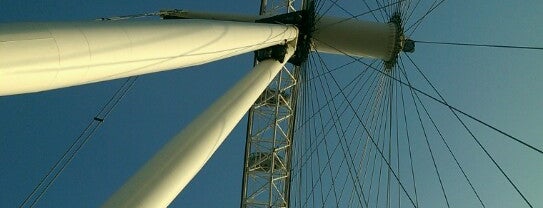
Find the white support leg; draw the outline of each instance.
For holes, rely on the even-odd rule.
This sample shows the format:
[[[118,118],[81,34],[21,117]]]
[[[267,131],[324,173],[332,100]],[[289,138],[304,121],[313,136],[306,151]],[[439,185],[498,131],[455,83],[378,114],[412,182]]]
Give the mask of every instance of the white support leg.
[[[140,207],[167,207],[204,165],[265,89],[285,64],[274,60],[266,60],[261,62],[246,76],[169,142],[106,202],[102,207],[111,208],[127,207],[131,208]],[[285,62],[291,57],[294,51],[294,44],[290,44],[285,58]]]
[[[186,20],[140,21],[98,21],[43,23],[0,23],[0,96],[42,91],[162,71],[203,64],[249,52],[296,39],[297,29],[292,26],[272,24],[207,20]]]

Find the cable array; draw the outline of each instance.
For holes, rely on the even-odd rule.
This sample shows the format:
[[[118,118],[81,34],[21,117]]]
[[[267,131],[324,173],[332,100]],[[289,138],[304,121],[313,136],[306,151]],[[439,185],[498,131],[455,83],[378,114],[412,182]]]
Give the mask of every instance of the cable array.
[[[124,82],[95,116],[90,121],[86,128],[82,132],[71,144],[68,148],[33,189],[32,191],[21,203],[18,207],[34,207],[66,168],[73,160],[77,154],[92,138],[95,133],[108,117],[113,110],[126,95],[129,90],[133,87],[138,77],[136,76],[127,78]]]

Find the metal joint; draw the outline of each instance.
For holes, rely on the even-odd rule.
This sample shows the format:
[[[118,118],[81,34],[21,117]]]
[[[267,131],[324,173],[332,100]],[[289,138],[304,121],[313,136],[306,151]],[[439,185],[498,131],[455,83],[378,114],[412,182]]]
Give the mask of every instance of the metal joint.
[[[256,59],[259,61],[263,61],[269,59],[271,59],[276,60],[283,64],[286,55],[288,46],[286,45],[276,45],[270,47],[259,50],[255,52]]]
[[[299,30],[299,33],[296,48],[297,49],[293,55],[288,61],[290,63],[294,65],[299,66],[307,60],[311,46],[311,39],[314,28],[315,16],[313,3],[307,7],[308,9],[274,16],[267,18],[257,20],[254,22],[260,23],[283,24],[288,24],[296,26]]]
[[[390,59],[389,60],[385,60],[385,68],[387,69],[391,69],[395,66],[397,62],[398,54],[403,51],[403,52],[407,52],[412,53],[415,49],[415,42],[406,37],[404,33],[404,29],[402,25],[401,15],[399,12],[395,12],[392,16],[389,21],[389,23],[394,25],[396,29],[394,40],[394,47],[392,50],[392,55]]]

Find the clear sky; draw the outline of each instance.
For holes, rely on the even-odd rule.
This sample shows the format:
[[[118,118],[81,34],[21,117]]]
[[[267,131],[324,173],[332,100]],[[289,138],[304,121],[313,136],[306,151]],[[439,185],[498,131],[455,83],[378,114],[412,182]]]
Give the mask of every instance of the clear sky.
[[[114,191],[166,142],[251,69],[252,53],[237,57],[201,66],[142,76],[131,90],[38,203],[36,207],[96,207],[103,203]],[[543,149],[542,112],[543,51],[464,47],[418,44],[411,57],[452,105],[517,137],[538,148]],[[0,192],[0,207],[17,207],[87,125],[124,80],[113,81],[30,94],[0,97]],[[412,36],[415,40],[534,46],[543,47],[543,29],[541,25],[543,2],[537,0],[492,2],[463,0],[459,1],[446,1],[428,16]],[[93,20],[97,18],[153,12],[163,9],[179,9],[254,14],[258,13],[259,1],[233,1],[89,1],[71,0],[30,1],[0,0],[0,22]],[[239,207],[246,122],[245,117],[209,162],[170,207]],[[449,135],[451,145],[456,147],[455,151],[473,177],[474,183],[488,207],[528,207],[481,151],[477,149],[450,113],[429,99],[423,98],[433,114]],[[462,116],[535,208],[543,206],[543,156]],[[478,206],[458,171],[446,168],[453,165],[442,146],[436,150],[441,165],[452,207],[465,207]],[[445,207],[432,171],[421,173],[419,183],[421,205],[427,207]],[[339,2],[351,14],[360,14],[367,11],[363,1]],[[351,60],[344,57],[322,55],[331,68]],[[348,80],[363,64],[351,69],[334,72],[338,80]],[[422,79],[413,75],[414,85],[427,92],[432,92]],[[416,10],[413,19],[422,16],[433,1],[428,1]],[[341,16],[349,16],[336,6],[327,14]],[[422,156],[420,166],[433,164]],[[437,134],[433,133],[429,137],[436,139],[434,145],[438,144]],[[359,19],[374,20],[370,14]],[[410,65],[409,70],[416,74],[415,68]],[[421,141],[421,151],[427,151]],[[374,9],[375,3],[368,1]]]

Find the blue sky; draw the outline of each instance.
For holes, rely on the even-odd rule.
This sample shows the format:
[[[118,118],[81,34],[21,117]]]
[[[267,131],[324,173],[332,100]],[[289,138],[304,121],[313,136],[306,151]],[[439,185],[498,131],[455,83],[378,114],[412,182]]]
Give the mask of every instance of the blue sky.
[[[167,141],[252,68],[252,53],[241,56],[201,66],[142,76],[136,84],[97,132],[63,172],[36,206],[40,207],[95,207],[100,205],[133,173]],[[543,120],[542,73],[543,52],[536,51],[439,46],[418,44],[415,53],[411,56],[452,105],[517,137],[541,149],[543,145],[541,125]],[[0,206],[17,207],[71,143],[83,130],[123,80],[113,81],[30,94],[0,97],[0,165]],[[412,38],[416,40],[543,46],[543,28],[539,27],[543,2],[532,0],[522,2],[446,1],[424,21]],[[96,18],[152,12],[167,8],[254,14],[258,11],[259,3],[255,1],[248,4],[244,1],[190,1],[114,1],[22,1],[2,0],[0,4],[0,22],[92,20]],[[170,207],[235,207],[239,206],[246,119],[243,119],[215,155]],[[470,120],[470,125],[535,206],[543,206],[543,188],[542,155],[526,149]],[[463,140],[451,137],[468,169],[473,171],[484,198],[489,201],[488,207],[525,207],[521,200],[479,151],[463,145]],[[342,3],[343,7],[355,14],[365,12],[361,2]],[[350,59],[343,57],[324,55],[330,66],[337,66]],[[451,192],[466,192],[454,186],[457,176],[451,176],[448,182]],[[338,80],[347,80],[354,71],[337,72]],[[460,207],[472,206],[471,199],[464,202],[456,200],[453,205]],[[438,121],[452,129],[460,127],[444,118]],[[438,117],[447,113],[435,106],[432,112]],[[341,10],[334,8],[329,14],[347,16]],[[427,194],[429,204],[435,203],[434,195]],[[428,86],[414,84],[425,91],[432,92]],[[451,129],[450,134],[463,138],[457,131]],[[371,15],[360,18],[371,20]],[[423,9],[414,14],[421,16]],[[428,182],[427,187],[436,185]]]

